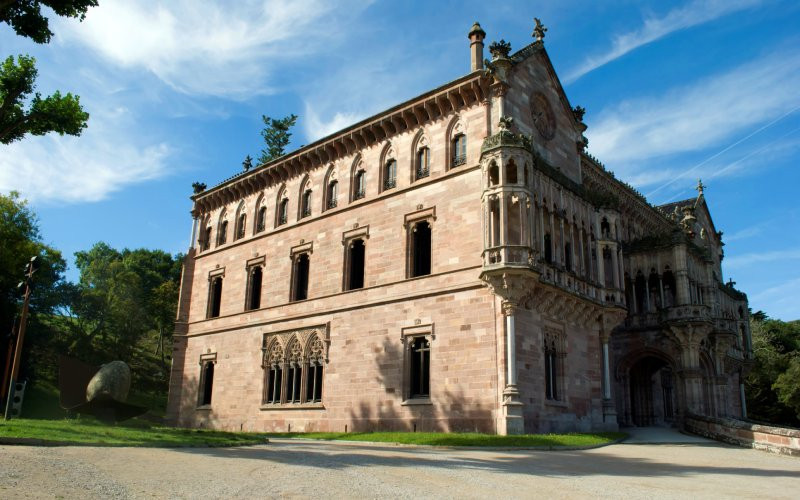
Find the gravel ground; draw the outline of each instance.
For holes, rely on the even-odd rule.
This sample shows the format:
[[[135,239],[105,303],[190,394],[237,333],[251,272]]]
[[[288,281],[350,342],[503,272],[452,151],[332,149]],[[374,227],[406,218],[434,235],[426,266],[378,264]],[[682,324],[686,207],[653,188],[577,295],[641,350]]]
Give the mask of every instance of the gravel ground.
[[[174,449],[0,446],[0,498],[262,498],[266,497],[383,498],[505,498],[531,497],[564,498],[606,497],[647,498],[797,498],[800,487],[800,459],[708,442],[685,444],[621,444],[585,451],[502,451],[398,447],[360,443],[272,440],[271,444],[236,448]]]

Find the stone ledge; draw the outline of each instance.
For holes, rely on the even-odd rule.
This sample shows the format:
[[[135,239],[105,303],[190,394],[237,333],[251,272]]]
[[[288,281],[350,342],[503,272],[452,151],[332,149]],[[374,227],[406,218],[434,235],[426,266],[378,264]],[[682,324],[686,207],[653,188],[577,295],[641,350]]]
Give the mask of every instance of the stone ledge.
[[[691,433],[728,443],[775,453],[793,456],[800,456],[800,430],[752,423],[729,418],[722,418],[692,415],[687,415],[684,420],[684,430]]]

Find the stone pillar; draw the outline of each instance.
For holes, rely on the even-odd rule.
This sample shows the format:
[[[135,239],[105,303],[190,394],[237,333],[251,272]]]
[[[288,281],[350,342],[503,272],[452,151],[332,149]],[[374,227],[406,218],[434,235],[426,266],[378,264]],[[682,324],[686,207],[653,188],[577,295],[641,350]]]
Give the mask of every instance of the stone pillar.
[[[609,321],[605,317],[601,317],[599,323],[599,336],[601,345],[602,365],[602,402],[603,424],[603,429],[614,431],[618,430],[618,421],[615,402],[612,397],[611,382],[610,349],[610,332],[612,327]]]
[[[595,245],[596,249],[597,261],[597,278],[601,288],[605,288],[605,272],[604,265],[603,250],[600,244],[596,242]]]
[[[615,286],[615,288],[619,289],[621,288],[618,273],[619,269],[618,262],[618,258],[616,246],[615,244],[611,249],[612,259],[612,280]]]
[[[198,235],[199,219],[197,216],[193,216],[192,231],[191,229],[190,243],[189,248],[195,248],[197,241]]]
[[[505,388],[503,392],[503,423],[498,432],[505,435],[524,433],[524,422],[522,412],[523,404],[519,399],[519,393],[517,387],[516,348],[515,333],[515,313],[516,305],[509,301],[503,301],[502,307],[505,318],[506,334],[506,357],[507,364]]]
[[[747,410],[745,392],[745,388],[744,384],[741,379],[741,373],[740,375],[739,391],[740,395],[741,416],[742,420],[747,418]]]

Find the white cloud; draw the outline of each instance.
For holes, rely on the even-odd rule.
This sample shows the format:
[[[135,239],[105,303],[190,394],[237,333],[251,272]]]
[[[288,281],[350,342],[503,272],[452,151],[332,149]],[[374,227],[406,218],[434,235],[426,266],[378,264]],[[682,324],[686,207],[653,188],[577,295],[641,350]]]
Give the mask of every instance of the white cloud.
[[[142,182],[164,176],[168,173],[166,161],[172,151],[165,142],[140,146],[131,143],[129,137],[135,121],[126,108],[118,107],[104,111],[94,112],[90,120],[90,125],[80,137],[50,135],[39,137],[30,137],[3,147],[3,153],[0,157],[0,192],[16,190],[31,201],[55,203],[59,202],[72,203],[91,202],[105,199],[110,194],[128,185]]]
[[[278,61],[284,62],[306,55],[314,49],[330,47],[335,41],[339,29],[364,8],[366,2],[350,2],[346,5],[318,0],[213,2],[206,0],[177,0],[157,3],[118,0],[114,2],[104,2],[98,7],[90,9],[83,23],[59,21],[57,40],[80,43],[121,67],[137,69],[144,68],[175,89],[192,94],[240,96],[269,91],[266,80]]]
[[[636,30],[615,36],[611,48],[602,54],[588,57],[581,65],[569,72],[564,79],[565,83],[571,83],[588,73],[616,59],[641,46],[652,42],[674,32],[708,22],[728,14],[760,4],[761,0],[695,0],[682,7],[672,10],[662,17],[649,17],[644,20],[644,24]]]
[[[758,263],[762,264],[767,262],[782,261],[786,261],[800,259],[800,248],[796,249],[791,249],[751,253],[725,258],[723,264],[726,269],[734,269],[748,267]]]
[[[740,240],[748,239],[758,235],[762,233],[764,229],[765,224],[757,224],[752,226],[744,228],[730,235],[726,235],[722,238],[725,243],[729,243]]]
[[[362,114],[355,112],[336,112],[331,119],[323,119],[313,106],[306,102],[305,107],[305,112],[303,118],[304,129],[308,141],[312,142],[326,136],[338,131],[364,118]]]
[[[770,317],[777,318],[787,321],[800,319],[800,303],[797,299],[800,294],[800,278],[794,278],[761,291],[749,297],[750,306],[754,310],[764,310]]]
[[[621,164],[623,170],[637,161],[636,169],[642,169],[641,162],[672,154],[700,150],[720,143],[735,134],[750,130],[757,125],[783,116],[800,106],[800,97],[796,90],[800,85],[800,55],[793,53],[780,53],[747,63],[725,73],[715,75],[689,85],[672,89],[664,95],[624,101],[614,108],[601,112],[597,120],[591,122],[588,134],[591,152],[610,164]]]

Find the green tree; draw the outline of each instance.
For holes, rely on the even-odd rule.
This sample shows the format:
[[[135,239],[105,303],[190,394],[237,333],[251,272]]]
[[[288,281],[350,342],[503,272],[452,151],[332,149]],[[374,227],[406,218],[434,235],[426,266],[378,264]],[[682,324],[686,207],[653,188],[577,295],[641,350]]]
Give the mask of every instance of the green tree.
[[[261,133],[265,143],[265,148],[261,150],[261,154],[258,160],[260,164],[266,163],[284,155],[286,146],[288,145],[292,134],[289,130],[296,124],[297,116],[292,114],[283,118],[276,119],[263,115],[261,116],[265,126]]]
[[[49,21],[42,12],[42,6],[49,7],[57,16],[76,18],[82,21],[89,7],[98,6],[97,0],[0,0],[0,22],[4,22],[10,25],[18,35],[30,38],[37,43],[48,43],[54,35],[49,28]]]
[[[764,313],[751,315],[751,334],[754,358],[754,364],[745,381],[746,394],[748,405],[748,415],[753,419],[781,425],[800,425],[800,361],[800,321],[785,322],[768,318]]]
[[[15,64],[13,56],[9,56],[0,66],[0,143],[7,144],[23,138],[26,134],[41,135],[51,132],[79,136],[87,124],[89,114],[81,107],[78,96],[74,96],[70,93],[63,95],[58,91],[51,95],[43,98],[38,92],[29,98],[34,91],[37,74],[34,57],[19,55]]]

